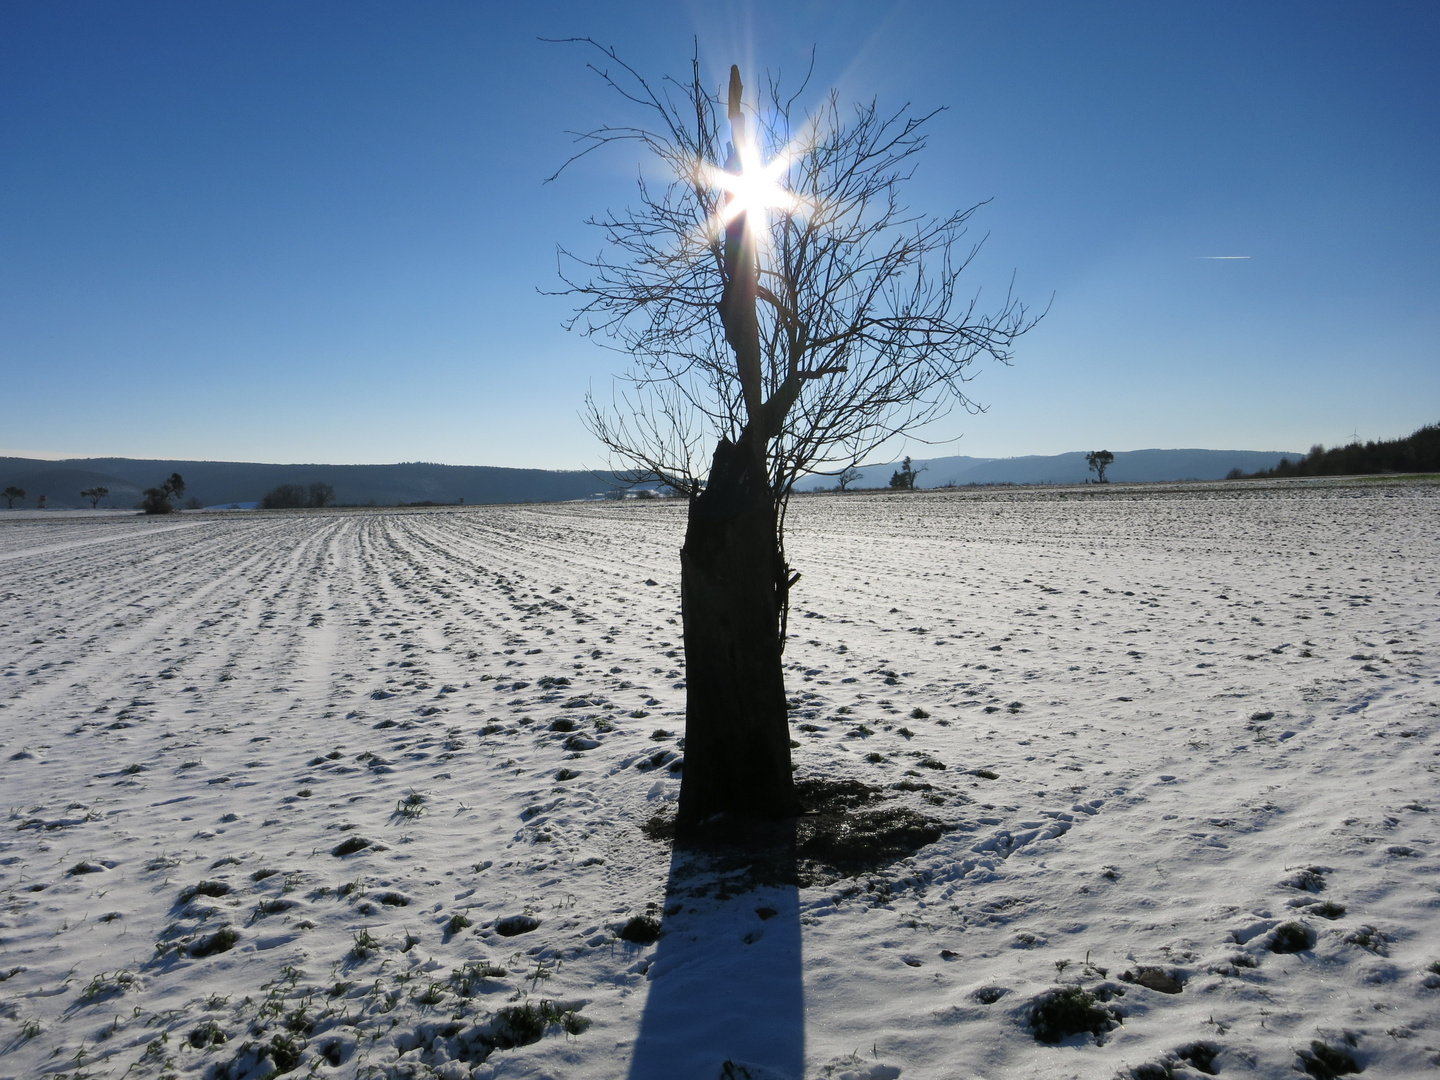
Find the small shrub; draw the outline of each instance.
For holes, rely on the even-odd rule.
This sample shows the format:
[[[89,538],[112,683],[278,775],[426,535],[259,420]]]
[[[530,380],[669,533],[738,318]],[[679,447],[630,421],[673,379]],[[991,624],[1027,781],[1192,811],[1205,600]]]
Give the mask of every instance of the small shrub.
[[[890,786],[895,790],[914,792],[928,792],[933,790],[932,784],[922,782],[918,782],[909,778],[905,778]]]
[[[273,1075],[281,1075],[294,1071],[299,1065],[305,1043],[294,1035],[277,1035],[271,1040],[269,1052],[276,1071]]]
[[[578,1035],[588,1028],[589,1020],[579,1016],[574,1009],[562,1009],[547,1000],[537,1004],[529,1002],[500,1009],[493,1023],[493,1033],[486,1041],[503,1050],[539,1042],[550,1024],[559,1023],[568,1034]]]
[[[96,975],[81,993],[81,999],[88,1002],[101,1000],[109,997],[121,995],[140,984],[138,977],[132,972],[121,970],[109,976],[103,973]]]
[[[915,707],[910,714],[910,718],[918,720],[928,719],[930,714],[922,708]]]
[[[1205,1043],[1197,1042],[1177,1049],[1175,1053],[1176,1057],[1188,1063],[1199,1072],[1209,1075],[1217,1075],[1219,1070],[1214,1063],[1219,1052],[1218,1048]]]
[[[252,923],[270,915],[282,913],[296,906],[294,901],[280,898],[261,900],[253,910],[250,919]]]
[[[1347,910],[1344,905],[1330,901],[1326,901],[1312,906],[1307,909],[1311,913],[1330,920],[1334,920],[1343,917]]]
[[[230,927],[223,927],[209,935],[198,939],[187,947],[186,952],[191,958],[203,958],[229,951],[235,946],[239,937],[238,933]]]
[[[502,978],[508,974],[507,969],[482,961],[468,962],[463,967],[452,970],[450,979],[456,993],[463,997],[472,997],[483,984],[484,980]]]
[[[651,944],[658,940],[661,935],[661,926],[658,920],[650,915],[638,915],[631,918],[622,928],[619,933],[620,938],[628,942],[643,945]]]
[[[1298,1051],[1301,1067],[1306,1074],[1319,1080],[1330,1080],[1343,1075],[1362,1072],[1362,1068],[1350,1054],[1318,1040],[1311,1042],[1309,1051]]]
[[[187,1038],[188,1045],[196,1049],[204,1049],[225,1043],[228,1037],[223,1029],[213,1020],[206,1020],[190,1032]]]
[[[1177,1080],[1174,1062],[1167,1060],[1156,1063],[1145,1063],[1130,1070],[1131,1080]]]
[[[367,958],[378,945],[365,927],[360,932],[354,936],[352,947],[348,954],[351,959],[359,961]]]
[[[503,918],[496,921],[494,925],[494,930],[502,936],[511,937],[530,932],[540,927],[540,921],[533,916],[521,914]]]
[[[179,903],[184,904],[198,896],[204,896],[214,898],[224,896],[230,893],[231,887],[227,883],[216,881],[203,881],[182,890],[179,896]]]
[[[1122,981],[1135,984],[1161,993],[1178,994],[1183,991],[1183,983],[1159,967],[1142,966],[1135,970],[1123,972],[1119,977]]]
[[[544,1005],[536,1006],[528,1003],[501,1009],[497,1015],[495,1030],[496,1046],[504,1050],[540,1041],[549,1022]]]
[[[445,930],[446,934],[452,936],[461,930],[472,926],[472,922],[464,913],[456,913],[447,921]]]
[[[1281,885],[1303,891],[1317,893],[1325,890],[1326,884],[1324,877],[1324,869],[1319,867],[1308,867],[1301,869],[1291,876],[1280,883]]]
[[[1356,945],[1378,955],[1388,955],[1386,945],[1393,939],[1373,926],[1363,925],[1345,936],[1344,943]]]
[[[1040,997],[1032,1006],[1029,1017],[1030,1026],[1035,1040],[1054,1045],[1075,1034],[1088,1033],[1094,1036],[1098,1042],[1118,1024],[1113,1010],[1101,1004],[1095,995],[1078,986],[1068,986],[1053,989]]]
[[[1293,921],[1281,925],[1274,930],[1269,944],[1269,951],[1280,954],[1289,954],[1307,951],[1312,948],[1316,940],[1316,933],[1303,923]]]

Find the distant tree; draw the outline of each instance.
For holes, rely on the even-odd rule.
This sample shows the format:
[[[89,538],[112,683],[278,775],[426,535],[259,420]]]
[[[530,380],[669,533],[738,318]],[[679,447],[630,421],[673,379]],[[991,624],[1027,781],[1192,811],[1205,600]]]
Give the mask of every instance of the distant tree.
[[[182,495],[185,489],[185,483],[177,471],[157,487],[144,490],[140,508],[148,515],[170,514],[174,511],[173,500]]]
[[[91,500],[93,509],[98,507],[98,502],[104,499],[109,493],[109,489],[102,486],[97,486],[80,492],[81,497],[87,498]]]
[[[1407,437],[1394,440],[1370,441],[1362,444],[1358,440],[1341,447],[1327,449],[1321,444],[1313,445],[1307,455],[1296,462],[1284,457],[1274,468],[1249,474],[1253,478],[1280,476],[1360,475],[1386,473],[1426,473],[1440,471],[1440,424],[1431,424],[1420,428]]]
[[[43,494],[37,497],[37,509],[42,509],[46,508],[48,500],[48,496]]]
[[[13,509],[15,499],[25,499],[26,493],[24,489],[12,485],[6,487],[0,495],[7,499],[7,509]]]
[[[1089,452],[1086,457],[1090,470],[1097,473],[1097,483],[1106,483],[1105,472],[1116,456],[1107,450]]]
[[[185,501],[184,509],[189,510],[198,510],[203,508],[203,502],[198,498],[193,496]]]
[[[837,477],[838,483],[838,490],[843,491],[847,491],[849,485],[863,478],[864,474],[852,466],[843,470]]]
[[[915,490],[918,476],[926,467],[916,470],[913,466],[911,457],[906,456],[901,469],[892,474],[889,484],[890,488],[900,490]]]
[[[260,503],[262,509],[288,509],[308,507],[310,503],[310,493],[306,488],[293,484],[281,484],[264,495]]]
[[[308,487],[295,484],[281,484],[264,495],[260,504],[263,509],[323,508],[335,501],[334,489],[329,485],[321,482],[313,482]],[[425,503],[412,505],[433,505],[433,503]],[[401,502],[396,505],[408,505]]]

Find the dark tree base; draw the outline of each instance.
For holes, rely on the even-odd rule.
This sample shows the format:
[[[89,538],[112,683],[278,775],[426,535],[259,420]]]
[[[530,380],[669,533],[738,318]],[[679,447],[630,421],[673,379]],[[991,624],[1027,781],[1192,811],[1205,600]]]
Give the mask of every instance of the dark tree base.
[[[808,777],[795,785],[804,810],[798,817],[774,821],[728,816],[712,819],[677,837],[675,820],[657,816],[644,827],[643,832],[652,842],[669,843],[695,857],[686,870],[686,888],[700,896],[716,889],[735,894],[763,885],[823,885],[881,870],[938,840],[948,828],[945,822],[904,804],[889,790],[855,781]]]

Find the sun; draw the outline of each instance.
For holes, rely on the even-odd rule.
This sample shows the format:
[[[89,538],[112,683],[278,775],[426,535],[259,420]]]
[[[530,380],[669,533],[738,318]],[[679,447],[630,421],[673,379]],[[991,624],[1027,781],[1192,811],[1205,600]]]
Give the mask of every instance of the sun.
[[[708,179],[712,186],[725,191],[726,197],[717,213],[720,224],[727,224],[742,214],[775,210],[791,213],[799,207],[801,201],[779,182],[792,164],[787,155],[778,156],[767,163],[762,163],[758,149],[747,142],[743,142],[738,148],[740,170],[735,172],[711,165],[707,167]]]

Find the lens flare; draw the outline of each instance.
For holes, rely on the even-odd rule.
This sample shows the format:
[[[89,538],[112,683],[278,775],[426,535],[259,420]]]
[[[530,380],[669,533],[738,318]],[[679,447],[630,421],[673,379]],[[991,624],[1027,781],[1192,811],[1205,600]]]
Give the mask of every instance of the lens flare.
[[[727,224],[742,213],[763,212],[775,209],[789,213],[800,207],[800,200],[779,182],[790,166],[790,159],[782,154],[766,164],[761,162],[758,150],[752,145],[743,144],[738,148],[739,172],[731,171],[711,165],[706,168],[708,182],[714,187],[724,191],[726,196],[717,214],[720,224]]]

